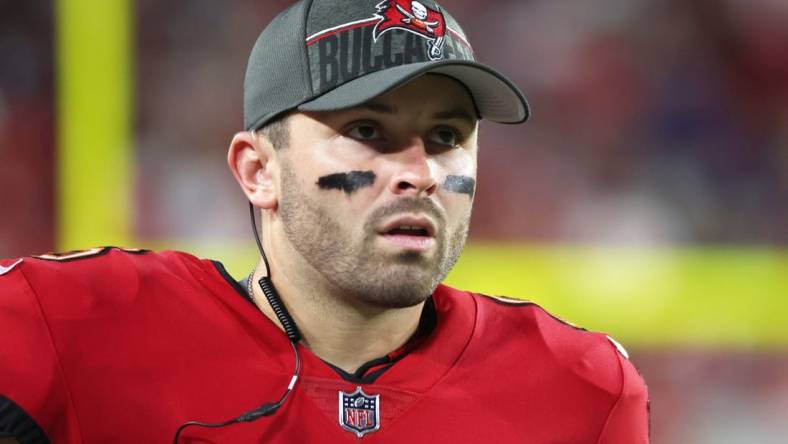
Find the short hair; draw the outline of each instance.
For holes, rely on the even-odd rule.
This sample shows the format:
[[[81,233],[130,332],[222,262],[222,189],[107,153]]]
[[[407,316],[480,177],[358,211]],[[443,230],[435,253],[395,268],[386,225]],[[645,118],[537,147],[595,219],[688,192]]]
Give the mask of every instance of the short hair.
[[[288,146],[289,142],[289,126],[288,122],[290,113],[283,113],[256,130],[255,133],[265,136],[273,146],[275,150],[279,150]]]

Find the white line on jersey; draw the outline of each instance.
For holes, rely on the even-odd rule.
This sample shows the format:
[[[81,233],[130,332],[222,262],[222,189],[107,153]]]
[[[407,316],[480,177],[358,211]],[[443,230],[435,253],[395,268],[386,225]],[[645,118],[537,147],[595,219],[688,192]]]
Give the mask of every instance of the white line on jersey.
[[[629,354],[621,344],[609,336],[606,336],[607,338],[617,349],[625,358],[629,359]]]
[[[15,262],[7,267],[0,265],[0,276],[1,276],[7,273],[23,261],[23,259],[20,259]]]

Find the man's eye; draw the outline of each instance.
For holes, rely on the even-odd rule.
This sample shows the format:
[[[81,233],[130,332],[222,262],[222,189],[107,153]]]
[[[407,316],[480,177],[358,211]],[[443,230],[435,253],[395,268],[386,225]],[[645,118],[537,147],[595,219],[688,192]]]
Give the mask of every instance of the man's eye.
[[[438,127],[433,129],[429,135],[429,141],[443,145],[450,146],[457,146],[461,141],[461,137],[458,131],[452,128],[448,127]]]
[[[354,126],[347,132],[348,136],[358,140],[376,140],[381,138],[380,132],[374,125],[370,124],[361,123]]]

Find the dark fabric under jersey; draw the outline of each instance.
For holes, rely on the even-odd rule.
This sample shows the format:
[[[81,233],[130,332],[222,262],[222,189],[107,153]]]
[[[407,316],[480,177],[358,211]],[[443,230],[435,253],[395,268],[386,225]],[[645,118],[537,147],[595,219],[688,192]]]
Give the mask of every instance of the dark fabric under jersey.
[[[48,438],[41,428],[26,412],[13,401],[0,394],[0,438],[14,437],[21,444],[49,444],[50,442]]]

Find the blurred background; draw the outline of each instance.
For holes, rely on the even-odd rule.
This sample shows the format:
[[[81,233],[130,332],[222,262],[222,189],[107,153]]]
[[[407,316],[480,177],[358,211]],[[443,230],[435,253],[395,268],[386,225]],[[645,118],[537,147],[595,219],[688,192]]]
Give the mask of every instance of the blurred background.
[[[558,315],[592,330],[605,331],[623,342],[651,389],[652,443],[788,443],[788,36],[788,2],[781,0],[498,0],[494,2],[446,0],[441,4],[461,22],[480,60],[496,66],[522,88],[535,111],[529,123],[517,127],[482,123],[478,187],[469,246],[448,282],[464,288],[531,299]],[[246,57],[261,28],[290,1],[76,0],[0,1],[0,258],[109,244],[154,248],[177,248],[223,261],[238,278],[256,262],[245,201],[225,165],[225,152],[233,133],[242,129],[242,86]]]

